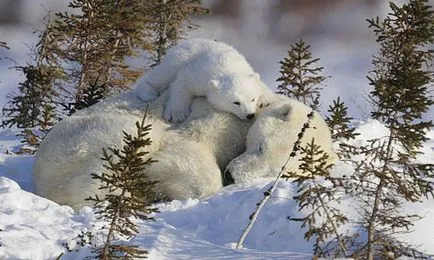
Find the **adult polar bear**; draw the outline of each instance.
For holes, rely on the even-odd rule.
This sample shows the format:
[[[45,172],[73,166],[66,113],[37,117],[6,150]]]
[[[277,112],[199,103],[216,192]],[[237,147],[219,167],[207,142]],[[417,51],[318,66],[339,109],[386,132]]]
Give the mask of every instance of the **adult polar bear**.
[[[161,64],[153,69],[140,80],[136,88],[137,94],[143,101],[152,101],[167,87],[169,97],[163,115],[164,119],[177,123],[184,121],[190,112],[190,108],[193,97],[204,96],[218,110],[233,113],[241,119],[254,119],[258,102],[272,103],[273,92],[260,80],[259,74],[255,72],[243,56],[232,47],[224,43],[206,39],[189,39],[181,42],[169,50]]]
[[[200,198],[215,192],[222,187],[221,171],[234,158],[245,150],[245,137],[252,121],[242,120],[229,113],[216,111],[204,98],[196,98],[192,105],[192,112],[184,123],[174,126],[162,119],[163,104],[167,101],[167,95],[163,94],[160,98],[149,104],[150,114],[147,123],[152,123],[152,129],[149,134],[153,144],[145,150],[151,151],[150,156],[159,161],[147,167],[146,173],[151,180],[158,180],[157,189],[170,199]],[[36,189],[37,194],[61,204],[68,204],[77,210],[85,205],[91,205],[85,199],[96,194],[101,195],[100,182],[91,178],[91,173],[101,173],[105,171],[101,157],[102,148],[108,146],[122,148],[122,131],[132,134],[136,133],[135,122],[141,120],[147,104],[139,99],[132,90],[79,111],[61,121],[50,131],[41,144],[37,153],[33,170]]]

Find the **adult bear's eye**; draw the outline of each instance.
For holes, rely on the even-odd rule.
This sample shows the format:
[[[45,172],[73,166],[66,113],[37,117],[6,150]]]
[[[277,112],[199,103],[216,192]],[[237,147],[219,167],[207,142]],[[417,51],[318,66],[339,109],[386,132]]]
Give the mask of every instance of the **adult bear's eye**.
[[[254,100],[256,99],[252,99],[252,102],[256,101]]]
[[[232,103],[238,106],[240,105],[240,102],[237,101]]]

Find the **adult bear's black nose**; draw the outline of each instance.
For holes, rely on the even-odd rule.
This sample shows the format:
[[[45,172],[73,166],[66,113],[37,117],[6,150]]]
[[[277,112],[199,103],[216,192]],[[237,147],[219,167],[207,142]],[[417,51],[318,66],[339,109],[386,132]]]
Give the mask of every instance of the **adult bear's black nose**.
[[[252,114],[248,114],[246,118],[249,119],[249,120],[254,118],[255,116],[255,115],[253,112]]]

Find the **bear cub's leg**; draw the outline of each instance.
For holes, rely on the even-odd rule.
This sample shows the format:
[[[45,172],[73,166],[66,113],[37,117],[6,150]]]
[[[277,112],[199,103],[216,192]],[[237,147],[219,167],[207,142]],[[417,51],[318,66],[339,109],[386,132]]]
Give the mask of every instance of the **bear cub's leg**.
[[[193,97],[193,95],[185,84],[183,77],[177,77],[171,84],[169,88],[169,97],[166,103],[165,109],[163,115],[164,119],[171,122],[178,123],[183,122],[187,118],[190,113],[191,106]]]
[[[170,59],[169,62],[164,63],[159,65],[154,68],[141,78],[137,84],[136,89],[136,93],[138,97],[142,100],[146,102],[152,101],[158,98],[162,92],[168,88],[170,84],[173,80],[179,69],[179,65],[174,62],[170,63]]]
[[[143,101],[145,102],[149,102],[154,100],[158,98],[159,94],[159,91],[158,91],[152,87],[150,83],[145,79],[142,79],[138,84],[140,85],[136,91],[137,96]]]

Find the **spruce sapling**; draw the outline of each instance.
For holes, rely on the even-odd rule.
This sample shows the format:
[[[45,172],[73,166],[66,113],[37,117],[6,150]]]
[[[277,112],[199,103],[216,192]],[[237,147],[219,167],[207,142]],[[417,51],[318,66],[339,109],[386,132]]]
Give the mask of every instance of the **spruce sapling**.
[[[25,75],[25,80],[19,84],[19,93],[8,95],[8,101],[6,105],[2,110],[2,114],[3,118],[0,126],[4,128],[15,126],[21,130],[20,135],[24,137],[23,143],[27,143],[28,147],[24,147],[21,152],[27,152],[34,153],[39,145],[40,142],[49,130],[59,119],[56,112],[56,99],[58,95],[56,88],[57,81],[63,78],[64,74],[54,58],[48,50],[53,47],[53,41],[55,34],[50,28],[40,33],[38,42],[34,51],[34,62],[25,66],[14,67]]]
[[[331,204],[334,202],[338,202],[340,189],[342,183],[340,179],[331,176],[329,171],[334,164],[327,163],[328,155],[322,150],[320,146],[315,144],[314,139],[305,146],[300,148],[300,152],[303,157],[300,159],[301,163],[299,167],[302,173],[297,175],[293,181],[298,187],[297,194],[293,197],[298,203],[299,211],[310,209],[311,211],[303,218],[290,217],[288,220],[302,222],[301,227],[309,228],[305,234],[305,239],[309,241],[313,237],[315,238],[314,249],[314,253],[315,257],[348,257],[346,242],[347,238],[339,232],[339,227],[348,222],[348,218],[338,209]]]
[[[108,90],[106,86],[104,85],[97,85],[95,82],[94,84],[90,84],[86,92],[82,95],[80,99],[70,103],[66,104],[62,104],[63,108],[68,112],[68,115],[71,115],[78,110],[80,110],[95,104],[101,101],[107,94]]]
[[[421,218],[418,214],[403,214],[402,209],[405,204],[421,201],[433,193],[433,183],[430,178],[434,177],[432,165],[415,163],[415,158],[422,144],[426,140],[425,133],[433,125],[432,121],[423,121],[423,115],[434,102],[428,90],[433,81],[433,74],[427,65],[432,61],[433,50],[429,49],[430,44],[434,43],[434,12],[427,0],[411,0],[400,7],[390,2],[391,11],[383,21],[378,18],[368,20],[369,27],[373,29],[380,47],[379,54],[372,60],[373,68],[368,77],[372,89],[370,96],[374,109],[372,117],[387,126],[390,132],[383,136],[369,141],[369,145],[358,148],[366,160],[359,162],[354,162],[356,171],[352,177],[351,193],[360,203],[360,225],[367,233],[366,243],[358,248],[353,257],[368,259],[385,258],[399,251],[396,234],[409,232],[415,221]]]
[[[100,174],[92,173],[92,178],[102,181],[100,189],[107,191],[107,194],[101,198],[97,196],[88,198],[90,200],[94,202],[96,213],[103,219],[108,222],[106,238],[102,247],[95,250],[99,259],[132,259],[135,257],[144,257],[147,252],[138,248],[133,245],[115,243],[116,237],[121,236],[129,237],[135,235],[138,231],[137,226],[133,218],[144,220],[154,220],[149,214],[159,211],[151,205],[156,199],[157,195],[154,189],[157,182],[148,180],[146,173],[146,166],[154,162],[151,158],[145,158],[148,153],[143,150],[152,143],[148,136],[151,128],[151,124],[144,124],[148,114],[146,112],[141,122],[136,122],[137,132],[135,137],[123,131],[123,139],[124,145],[122,149],[113,148],[103,149],[103,155],[102,160],[106,163],[104,166],[107,171]]]
[[[57,94],[53,87],[54,80],[62,75],[56,68],[48,65],[37,64],[36,66],[29,65],[25,67],[18,67],[25,74],[26,80],[20,84],[19,89],[20,93],[16,95],[9,95],[9,100],[7,104],[2,110],[3,119],[0,127],[10,127],[15,126],[22,130],[20,135],[24,137],[23,142],[29,145],[28,152],[34,153],[39,145],[41,141],[51,128],[58,120],[55,110],[55,98]]]
[[[181,1],[177,0],[152,0],[147,2],[149,12],[148,14],[150,18],[149,23],[152,37],[153,59],[154,63],[150,66],[155,66],[161,63],[167,51],[167,49],[176,44],[186,34],[185,30],[192,30],[199,27],[191,22],[191,17],[194,16],[209,14],[209,10],[201,6],[201,0],[185,0]]]
[[[333,100],[333,105],[330,105],[328,111],[330,115],[324,119],[327,123],[331,131],[333,140],[346,139],[344,140],[353,139],[359,134],[354,132],[355,128],[350,126],[352,118],[348,116],[348,111],[347,113],[348,108],[345,103],[340,100],[340,97],[337,97],[337,99]]]
[[[326,77],[321,75],[323,67],[315,67],[315,64],[321,59],[317,58],[314,58],[310,50],[311,45],[307,45],[303,39],[290,46],[287,57],[282,61],[280,61],[281,67],[280,71],[281,75],[277,80],[281,84],[277,87],[279,91],[277,93],[290,97],[302,102],[307,105],[312,105],[316,97],[322,89],[320,84],[326,80]]]

